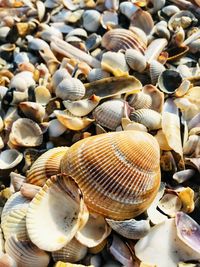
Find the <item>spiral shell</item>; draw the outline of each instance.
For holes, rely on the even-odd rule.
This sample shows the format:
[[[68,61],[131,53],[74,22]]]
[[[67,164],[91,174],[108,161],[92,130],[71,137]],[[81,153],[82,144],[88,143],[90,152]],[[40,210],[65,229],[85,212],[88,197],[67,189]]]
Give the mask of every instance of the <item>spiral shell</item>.
[[[80,100],[85,94],[85,88],[81,81],[79,79],[73,78],[66,78],[61,81],[56,88],[55,92],[57,97],[59,97],[63,100]]]
[[[159,187],[160,181],[159,156],[159,146],[155,139],[150,135],[146,133],[138,131],[119,132],[107,133],[87,138],[76,143],[68,150],[61,163],[61,171],[71,176],[77,183],[83,193],[84,201],[89,208],[109,218],[120,220],[131,218],[143,212],[150,204],[153,200]]]
[[[125,29],[112,29],[104,34],[102,38],[102,46],[106,48],[108,50],[114,51],[116,52],[122,49],[123,50],[130,49],[128,48],[133,48],[143,53],[145,52],[146,46],[137,34],[129,30]]]
[[[40,156],[33,164],[27,174],[26,182],[29,183],[40,186],[44,185],[47,179],[54,175],[56,175],[60,173],[60,162],[62,158],[66,152],[68,148],[66,147],[58,147],[51,149]]]

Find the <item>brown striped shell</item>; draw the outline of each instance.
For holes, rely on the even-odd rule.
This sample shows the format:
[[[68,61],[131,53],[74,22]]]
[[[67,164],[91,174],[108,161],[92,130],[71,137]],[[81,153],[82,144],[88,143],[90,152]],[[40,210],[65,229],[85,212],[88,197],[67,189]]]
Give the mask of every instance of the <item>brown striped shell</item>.
[[[26,182],[29,183],[40,186],[43,186],[47,180],[49,178],[54,175],[57,175],[60,171],[60,162],[62,158],[66,152],[68,148],[66,147],[57,147],[52,149],[51,149],[40,156],[33,164],[30,169],[27,173],[27,177]]]
[[[132,48],[144,53],[146,46],[137,34],[129,30],[125,29],[112,29],[104,34],[102,38],[102,46],[106,48],[108,50],[114,51],[116,52],[122,49],[122,50],[126,50],[130,48]]]
[[[153,200],[158,190],[160,184],[159,147],[154,137],[144,132],[138,131],[126,131],[124,132],[117,132],[107,133],[87,138],[76,143],[72,146],[64,156],[61,162],[61,172],[68,174],[74,179],[80,188],[83,194],[84,200],[88,208],[109,218],[120,220],[131,218],[140,214],[148,207]]]

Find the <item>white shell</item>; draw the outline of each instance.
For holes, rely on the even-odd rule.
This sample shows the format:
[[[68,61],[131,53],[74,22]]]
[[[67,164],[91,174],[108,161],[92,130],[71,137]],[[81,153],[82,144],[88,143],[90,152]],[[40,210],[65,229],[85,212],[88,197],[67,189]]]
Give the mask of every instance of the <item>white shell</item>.
[[[73,78],[65,78],[60,82],[56,88],[55,92],[57,97],[59,97],[63,100],[80,100],[85,94],[85,88],[83,84],[79,79]]]
[[[100,25],[100,18],[101,14],[98,11],[94,10],[86,10],[83,14],[82,16],[83,20],[83,27],[88,31],[92,32],[96,32]]]
[[[8,149],[10,150],[5,150],[0,153],[0,170],[12,169],[13,168],[19,164],[23,158],[23,154],[18,151],[14,149]]]
[[[61,135],[66,131],[66,127],[62,124],[56,119],[54,119],[50,121],[48,127],[48,132],[50,137],[57,137]]]
[[[125,115],[125,111],[126,105],[124,101],[116,99],[114,99],[105,102],[98,106],[93,112],[93,117],[95,118],[96,122],[103,126],[108,128],[109,129],[114,130],[121,124],[121,120]]]
[[[121,3],[120,4],[120,12],[126,16],[126,17],[130,19],[133,14],[138,10],[138,7],[131,2],[126,1]]]
[[[18,240],[16,236],[14,235],[12,236],[6,240],[5,247],[6,252],[17,262],[17,266],[20,267],[47,267],[49,263],[50,259],[49,255],[45,252],[36,247],[36,246],[29,241],[26,241]]]
[[[45,116],[45,109],[40,103],[30,102],[26,101],[28,102],[20,102],[19,104],[19,108],[21,109],[25,116],[37,122],[42,122]]]
[[[125,98],[129,105],[135,109],[150,108],[152,103],[152,99],[150,95],[148,94],[142,93],[144,92],[138,92],[140,93],[132,94],[127,94]]]
[[[42,249],[48,251],[55,251],[60,249],[68,243],[74,236],[79,228],[83,226],[86,222],[88,218],[88,213],[87,213],[83,202],[79,194],[78,188],[74,185],[70,188],[68,186],[67,179],[60,177],[52,176],[52,178],[48,180],[44,186],[34,198],[31,202],[28,209],[26,219],[26,223],[29,236],[32,242]]]
[[[109,73],[105,71],[100,68],[96,68],[92,69],[89,73],[87,78],[89,81],[90,82],[103,79],[104,78],[106,78],[110,76],[110,74]]]
[[[176,212],[180,211],[182,206],[182,202],[178,196],[173,194],[165,194],[161,199],[159,202],[158,207],[159,209],[167,215],[171,217],[175,217]]]
[[[143,72],[145,70],[146,66],[146,59],[138,50],[134,49],[127,49],[125,53],[125,57],[128,64],[130,68],[139,72]]]
[[[35,82],[33,78],[33,73],[28,71],[22,71],[14,76],[11,80],[9,86],[9,88],[15,88],[17,92],[18,91],[22,91],[21,92],[25,91],[31,86],[35,86]]]
[[[154,40],[150,43],[145,52],[146,61],[150,64],[152,61],[153,60],[157,60],[158,57],[168,43],[167,39],[163,38],[158,38]]]
[[[152,60],[150,64],[150,75],[152,84],[155,85],[157,83],[158,79],[158,78],[160,75],[165,69],[165,68],[161,63],[156,60]]]

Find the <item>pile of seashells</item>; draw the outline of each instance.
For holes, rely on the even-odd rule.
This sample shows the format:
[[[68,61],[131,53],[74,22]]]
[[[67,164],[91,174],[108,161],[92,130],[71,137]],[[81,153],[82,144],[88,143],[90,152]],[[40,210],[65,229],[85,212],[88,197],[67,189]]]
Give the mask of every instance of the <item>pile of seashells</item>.
[[[0,267],[74,267],[78,266],[103,267],[194,267],[200,265],[200,86],[200,0],[132,0],[128,1],[110,0],[0,0],[0,205],[1,217],[0,240]]]

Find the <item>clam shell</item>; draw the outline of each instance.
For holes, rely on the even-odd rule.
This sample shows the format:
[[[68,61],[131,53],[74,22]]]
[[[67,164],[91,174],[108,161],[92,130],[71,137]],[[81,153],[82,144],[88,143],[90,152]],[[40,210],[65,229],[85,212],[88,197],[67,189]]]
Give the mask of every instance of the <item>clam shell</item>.
[[[52,252],[52,256],[54,261],[57,262],[57,261],[70,262],[77,262],[81,260],[86,256],[87,252],[87,247],[83,245],[74,238],[69,242],[69,243],[59,250]]]
[[[42,154],[33,164],[30,169],[27,173],[26,177],[26,182],[30,183],[35,185],[42,186],[45,184],[46,180],[50,178],[51,176],[56,175],[60,173],[60,162],[65,153],[67,152],[68,148],[66,147],[56,147]]]
[[[51,98],[51,94],[48,89],[44,86],[37,86],[34,91],[35,93],[35,98],[37,103],[40,104],[45,105],[49,102]]]
[[[22,71],[14,76],[11,80],[9,86],[9,88],[15,88],[17,92],[18,91],[23,92],[27,90],[31,86],[35,86],[35,82],[33,78],[33,73],[28,71]]]
[[[104,34],[102,38],[102,46],[106,48],[108,50],[114,51],[116,52],[120,50],[125,50],[129,48],[133,48],[141,52],[142,53],[144,53],[146,46],[137,34],[129,30],[125,29],[112,29]]]
[[[192,178],[195,174],[196,173],[194,169],[187,169],[185,170],[184,170],[174,173],[173,178],[175,180],[179,183],[182,183]]]
[[[29,241],[20,240],[19,241],[15,235],[13,235],[6,240],[5,247],[5,251],[17,262],[17,266],[22,267],[39,267],[37,266],[47,267],[49,263],[50,259],[49,255],[45,252],[36,247],[36,246]]]
[[[125,237],[129,239],[139,239],[143,237],[148,233],[150,229],[150,225],[148,220],[138,220],[133,219],[122,221],[117,221],[109,219],[106,219],[107,223],[109,224],[112,229],[122,236]]]
[[[88,213],[84,205],[83,201],[80,197],[78,189],[74,183],[70,188],[68,185],[67,178],[61,177],[52,176],[52,178],[48,180],[44,186],[34,198],[31,202],[28,209],[26,219],[26,223],[28,234],[32,242],[38,246],[41,249],[48,251],[55,251],[60,249],[68,243],[74,236],[80,227],[81,228],[85,224],[88,218]],[[41,214],[45,215],[41,221]],[[62,205],[62,209],[60,208]]]
[[[182,204],[182,203],[180,199],[177,195],[171,194],[165,194],[161,199],[158,204],[158,207],[162,212],[171,217],[175,217],[176,213],[181,210]]]
[[[156,130],[160,128],[161,128],[161,115],[157,112],[153,110],[149,109],[140,109],[135,111],[130,114],[130,118],[131,120],[142,124],[148,128],[150,130]]]
[[[140,92],[136,94],[126,94],[125,99],[131,107],[132,107],[137,110],[138,109],[146,108],[150,108],[152,103],[152,99],[151,96],[142,92]]]
[[[41,129],[38,124],[31,120],[32,119],[23,118],[19,118],[12,124],[12,128],[9,137],[10,142],[17,146],[32,147],[37,146],[41,144],[43,140],[43,137]]]
[[[44,118],[45,114],[45,109],[41,104],[33,102],[20,102],[19,104],[19,108],[21,109],[25,116],[37,122],[42,122]]]
[[[132,130],[141,131],[148,132],[147,128],[142,124],[131,121],[129,118],[122,118],[121,122],[123,130],[125,131]]]
[[[7,149],[9,150],[5,150],[0,153],[0,173],[3,170],[7,170],[11,169],[15,167],[20,163],[23,158],[23,154],[18,151],[14,149]]]
[[[127,49],[125,53],[126,62],[127,62],[130,68],[139,72],[143,72],[145,70],[146,66],[146,58],[143,56],[144,55],[137,50],[135,49]]]
[[[100,18],[101,14],[96,10],[86,10],[83,14],[82,16],[83,20],[83,27],[88,31],[92,32],[96,32],[100,25]]]
[[[55,92],[57,97],[59,97],[63,100],[80,100],[85,94],[85,88],[81,81],[79,79],[73,78],[66,78],[61,81],[56,88]]]
[[[192,12],[191,12],[187,10],[183,10],[176,13],[169,19],[168,23],[168,27],[171,31],[175,31],[178,27],[183,27],[181,28],[185,29],[192,25],[195,25],[198,21]]]
[[[66,78],[71,78],[71,76],[67,70],[68,69],[62,68],[61,68],[56,71],[55,72],[52,77],[51,82],[52,91],[55,92],[56,87],[60,84],[58,83],[61,83],[62,80]]]
[[[66,127],[62,124],[56,119],[54,119],[50,121],[48,127],[48,132],[50,137],[57,137],[61,135],[66,131]]]
[[[22,185],[25,181],[26,177],[14,172],[11,172],[10,175],[11,184],[10,185],[11,192],[14,192],[12,193],[19,191],[20,191],[20,189]]]
[[[40,190],[40,186],[38,186],[31,184],[27,183],[23,183],[20,189],[21,194],[25,197],[32,200],[39,191]]]
[[[150,13],[147,11],[142,10],[144,9],[138,8],[133,14],[130,19],[130,25],[136,27],[137,27],[143,30],[146,34],[147,35],[149,35],[152,30],[154,26],[154,22],[152,17]]]
[[[125,116],[127,108],[126,103],[127,102],[120,100],[114,99],[105,102],[98,106],[93,112],[93,117],[95,118],[96,122],[105,127],[106,127],[111,130],[115,130],[121,123],[121,119]]]
[[[101,19],[100,21],[103,28],[108,29],[111,27],[113,27],[113,28],[117,26],[118,26],[119,22],[118,15],[116,12],[112,11],[104,11],[102,15],[101,14]]]
[[[126,1],[121,3],[120,4],[120,12],[126,16],[126,17],[130,19],[133,14],[138,10],[138,7],[131,2]]]
[[[101,80],[101,79],[109,77],[110,75],[109,73],[105,71],[100,68],[96,68],[92,69],[89,73],[87,78],[89,82],[92,82],[97,80]]]
[[[165,72],[165,67],[159,62],[156,60],[152,60],[150,64],[150,68],[149,68],[151,80],[151,81],[154,86],[157,82],[160,75],[164,70]]]
[[[182,82],[182,78],[179,72],[172,70],[167,69],[169,70],[164,70],[160,75],[158,80],[158,84],[161,91],[168,94],[173,94],[181,84]]]
[[[159,146],[153,137],[146,133],[138,131],[126,131],[124,132],[117,132],[101,134],[93,137],[89,137],[74,144],[65,155],[61,163],[61,171],[64,173],[69,173],[72,178],[76,181],[83,193],[85,204],[97,213],[103,214],[105,217],[121,220],[130,218],[144,212],[153,200],[159,187],[160,181],[159,158]]]
[[[150,107],[150,109],[152,109],[160,113],[161,113],[163,108],[164,102],[164,93],[162,92],[156,87],[150,84],[143,86],[143,91],[145,94],[149,94],[150,95],[152,99],[152,103]]]
[[[93,214],[90,213],[89,219],[88,220],[84,227],[78,231],[77,232],[75,236],[78,241],[82,244],[90,248],[93,247],[95,247],[103,242],[111,232],[111,229],[107,224],[105,220],[101,215]]]
[[[167,39],[163,38],[158,38],[154,40],[153,40],[149,45],[145,52],[145,56],[146,60],[149,64],[153,61],[151,60],[157,60],[161,52],[164,50],[165,46],[167,46],[168,42]]]

